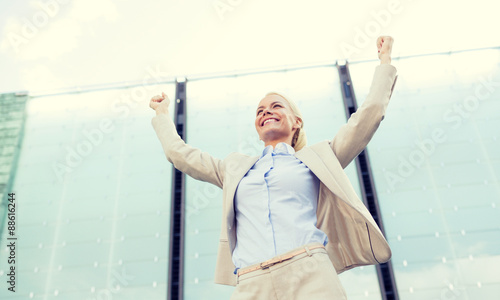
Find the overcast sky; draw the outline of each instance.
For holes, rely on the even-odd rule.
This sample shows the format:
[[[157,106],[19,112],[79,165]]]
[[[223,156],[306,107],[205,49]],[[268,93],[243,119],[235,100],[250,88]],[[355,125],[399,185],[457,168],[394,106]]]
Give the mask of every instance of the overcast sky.
[[[150,71],[165,77],[322,62],[334,62],[338,59],[360,60],[377,58],[375,40],[378,35],[392,35],[395,40],[393,57],[463,49],[500,46],[498,2],[491,0],[460,1],[400,0],[340,1],[240,0],[164,0],[160,1],[104,0],[49,0],[17,1],[0,0],[0,93],[27,90],[34,93],[63,88],[72,88],[120,82],[138,82]]]

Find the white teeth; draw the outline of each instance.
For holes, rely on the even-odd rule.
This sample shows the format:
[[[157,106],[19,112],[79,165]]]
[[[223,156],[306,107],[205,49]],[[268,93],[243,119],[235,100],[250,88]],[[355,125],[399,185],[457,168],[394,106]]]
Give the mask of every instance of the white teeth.
[[[273,122],[277,122],[277,120],[275,119],[270,119],[266,120],[263,124],[263,126],[272,121]]]

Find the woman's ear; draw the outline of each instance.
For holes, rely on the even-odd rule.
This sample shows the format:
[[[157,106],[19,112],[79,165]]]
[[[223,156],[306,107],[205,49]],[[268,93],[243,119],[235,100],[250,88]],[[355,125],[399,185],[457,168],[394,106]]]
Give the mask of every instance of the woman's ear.
[[[296,121],[293,127],[294,128],[298,128],[296,129],[302,128],[302,122],[301,118],[297,117],[296,116]]]

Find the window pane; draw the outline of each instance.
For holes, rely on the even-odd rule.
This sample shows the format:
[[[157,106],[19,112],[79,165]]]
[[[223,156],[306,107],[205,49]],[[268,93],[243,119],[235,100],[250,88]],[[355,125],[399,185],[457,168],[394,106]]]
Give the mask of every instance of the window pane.
[[[29,299],[32,292],[34,298],[53,299],[102,299],[106,298],[127,299],[165,299],[167,286],[170,209],[171,165],[167,162],[150,121],[155,114],[148,106],[150,95],[136,99],[137,89],[132,88],[32,98],[27,106],[27,120],[14,187],[18,204],[18,279],[16,295],[23,299]],[[173,93],[173,84],[148,88]],[[0,273],[6,274],[6,259],[0,261]],[[7,257],[4,244],[0,250],[0,257]],[[6,296],[3,288],[0,294]]]

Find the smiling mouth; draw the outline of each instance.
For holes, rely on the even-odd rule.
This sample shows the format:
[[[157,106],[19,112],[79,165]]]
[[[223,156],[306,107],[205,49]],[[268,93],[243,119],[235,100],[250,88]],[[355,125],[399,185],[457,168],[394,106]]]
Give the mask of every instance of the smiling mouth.
[[[270,119],[265,120],[262,124],[261,126],[265,126],[267,124],[275,122],[278,122],[278,120],[274,118],[270,118]]]

